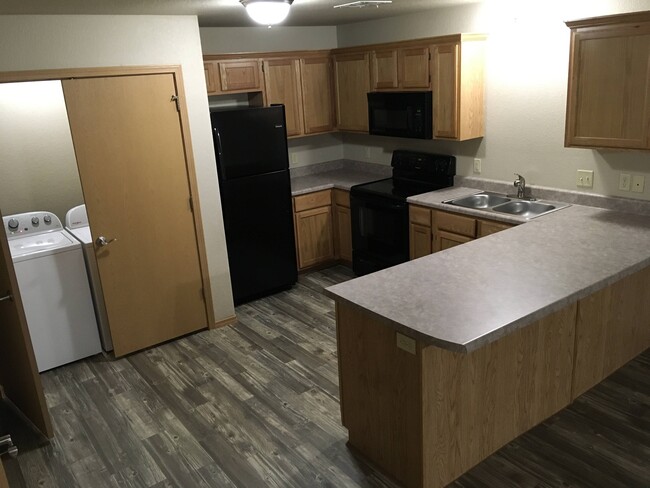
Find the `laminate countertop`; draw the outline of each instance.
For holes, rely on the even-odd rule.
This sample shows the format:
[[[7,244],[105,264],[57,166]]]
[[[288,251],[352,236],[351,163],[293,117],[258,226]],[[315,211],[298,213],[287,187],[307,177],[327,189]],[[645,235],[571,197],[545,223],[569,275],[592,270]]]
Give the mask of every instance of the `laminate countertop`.
[[[391,177],[390,167],[375,165],[368,165],[368,169],[364,168],[345,168],[333,169],[308,175],[291,178],[291,184],[292,196],[300,195],[317,191],[335,188],[349,191],[352,186]]]
[[[498,339],[650,265],[650,217],[587,206],[573,205],[495,234],[387,269],[327,288],[326,294],[336,300],[361,308],[383,323],[424,342],[455,351],[469,352]],[[472,189],[456,187],[410,198],[409,202],[458,212],[458,208],[439,203],[444,200],[478,192]],[[462,212],[495,219],[494,213],[483,211]]]

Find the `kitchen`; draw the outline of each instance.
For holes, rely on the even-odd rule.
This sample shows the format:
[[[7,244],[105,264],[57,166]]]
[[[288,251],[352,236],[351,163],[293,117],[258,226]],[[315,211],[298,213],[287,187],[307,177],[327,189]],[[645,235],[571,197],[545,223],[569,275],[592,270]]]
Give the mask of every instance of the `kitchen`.
[[[388,19],[356,25],[333,27],[292,27],[267,29],[237,28],[198,28],[195,19],[184,17],[5,17],[1,18],[3,46],[8,46],[1,55],[3,72],[69,67],[169,64],[182,64],[201,204],[216,320],[225,319],[233,314],[224,248],[223,229],[219,221],[218,192],[203,78],[201,55],[222,52],[268,51],[272,45],[274,50],[321,49],[465,32],[488,32],[490,36],[487,53],[486,102],[486,136],[482,139],[459,143],[442,141],[409,143],[407,148],[457,155],[457,175],[473,175],[473,159],[482,159],[482,177],[508,181],[514,171],[525,175],[530,184],[574,190],[576,169],[594,169],[594,193],[629,197],[634,194],[618,191],[619,172],[648,176],[644,153],[564,149],[563,144],[564,120],[568,58],[568,31],[563,20],[646,9],[647,2],[626,2],[578,3],[537,12],[511,5],[504,10],[487,1],[482,5],[465,5],[392,20]],[[403,141],[355,134],[327,134],[289,141],[293,168],[340,159],[388,164],[393,149],[405,147]],[[648,199],[644,193],[635,196]]]

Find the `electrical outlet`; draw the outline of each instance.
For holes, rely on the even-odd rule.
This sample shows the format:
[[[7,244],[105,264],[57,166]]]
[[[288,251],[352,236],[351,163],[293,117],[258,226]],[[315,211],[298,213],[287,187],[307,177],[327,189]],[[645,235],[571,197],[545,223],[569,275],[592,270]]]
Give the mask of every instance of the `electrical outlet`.
[[[289,154],[290,163],[293,165],[295,165],[297,162],[297,154],[292,152],[292,153]]]
[[[481,172],[481,162],[482,162],[480,158],[475,158],[474,161],[473,168],[473,172],[477,174],[480,174]]]
[[[619,190],[626,191],[630,191],[631,178],[630,175],[631,174],[621,173],[619,177]]]
[[[368,146],[366,146],[365,149],[365,157],[369,160],[371,157],[371,148]]]
[[[576,178],[576,186],[578,187],[593,188],[593,170],[578,170]]]
[[[639,193],[643,193],[644,189],[644,176],[642,175],[633,175],[632,178],[631,187],[631,191]]]

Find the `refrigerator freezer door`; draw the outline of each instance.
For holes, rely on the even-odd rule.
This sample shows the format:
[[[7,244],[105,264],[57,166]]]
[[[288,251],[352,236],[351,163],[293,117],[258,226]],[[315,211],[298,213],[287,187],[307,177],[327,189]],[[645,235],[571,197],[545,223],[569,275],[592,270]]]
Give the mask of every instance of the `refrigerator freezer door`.
[[[234,300],[235,304],[291,286],[297,281],[297,272],[293,220],[290,192],[289,174],[287,170],[269,174],[259,175],[222,182],[221,186],[223,211]]]
[[[263,108],[251,108],[212,112],[211,117],[214,143],[218,162],[219,177],[221,181],[284,170],[288,169],[288,156],[284,109],[283,105]]]

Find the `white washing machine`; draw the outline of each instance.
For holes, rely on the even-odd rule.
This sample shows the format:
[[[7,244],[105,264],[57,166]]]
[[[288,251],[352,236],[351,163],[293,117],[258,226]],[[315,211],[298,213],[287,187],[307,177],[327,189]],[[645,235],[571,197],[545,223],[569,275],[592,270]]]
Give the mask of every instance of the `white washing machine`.
[[[38,211],[8,216],[3,218],[21,295],[39,372],[45,371],[101,352],[100,340],[80,243],[64,230],[60,220],[52,213]]]
[[[66,213],[65,222],[65,228],[69,232],[82,244],[83,253],[94,306],[98,324],[102,346],[105,351],[113,351],[113,346],[103,294],[91,233],[85,205],[80,205],[71,209]]]

